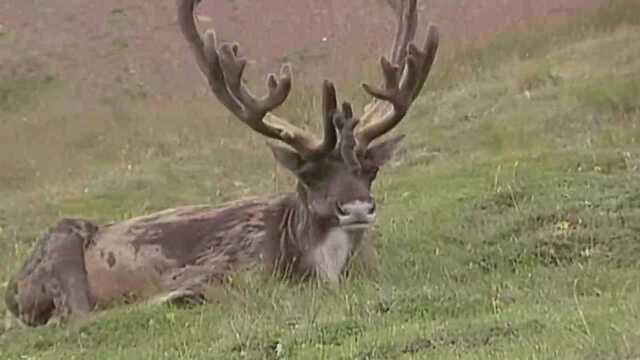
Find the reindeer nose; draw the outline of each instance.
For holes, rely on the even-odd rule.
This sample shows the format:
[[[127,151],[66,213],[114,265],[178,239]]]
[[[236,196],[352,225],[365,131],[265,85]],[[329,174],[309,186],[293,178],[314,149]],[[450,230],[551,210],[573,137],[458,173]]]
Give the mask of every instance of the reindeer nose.
[[[342,222],[349,223],[368,223],[372,221],[375,216],[376,208],[375,201],[372,199],[368,201],[363,201],[359,200],[343,203],[338,202],[336,205],[336,211]]]

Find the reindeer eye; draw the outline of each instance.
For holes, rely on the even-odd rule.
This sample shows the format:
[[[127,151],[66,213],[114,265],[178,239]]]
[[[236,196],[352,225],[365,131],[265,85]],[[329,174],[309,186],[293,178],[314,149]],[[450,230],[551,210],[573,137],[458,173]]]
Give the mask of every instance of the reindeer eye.
[[[370,173],[369,177],[370,181],[376,180],[375,179],[379,170],[378,168],[375,168],[371,170]]]

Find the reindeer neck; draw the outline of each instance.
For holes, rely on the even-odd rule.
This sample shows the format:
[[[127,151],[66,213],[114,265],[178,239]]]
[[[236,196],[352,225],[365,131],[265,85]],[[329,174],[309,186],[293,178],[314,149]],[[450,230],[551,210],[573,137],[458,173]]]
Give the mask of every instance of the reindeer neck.
[[[325,267],[319,257],[318,251],[323,252],[322,248],[326,246],[332,247],[339,246],[344,247],[346,252],[350,253],[352,248],[362,239],[362,232],[348,232],[334,227],[330,224],[318,221],[309,211],[304,198],[297,193],[291,193],[286,195],[273,207],[266,224],[263,255],[268,270],[278,273],[303,276],[318,270],[318,266]]]
[[[282,241],[293,244],[301,251],[305,250],[313,244],[322,231],[317,224],[314,223],[312,213],[311,215],[305,202],[298,193],[292,193],[282,201],[282,207],[280,213],[280,223],[278,229]]]

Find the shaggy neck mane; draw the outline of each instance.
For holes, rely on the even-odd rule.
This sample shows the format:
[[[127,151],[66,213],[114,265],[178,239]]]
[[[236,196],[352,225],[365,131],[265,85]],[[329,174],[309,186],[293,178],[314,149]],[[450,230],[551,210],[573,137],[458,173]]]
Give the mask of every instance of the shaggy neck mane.
[[[288,194],[275,204],[269,212],[265,220],[265,234],[262,251],[267,271],[276,275],[287,277],[304,278],[310,275],[313,270],[304,263],[304,257],[309,251],[322,242],[331,228],[331,224],[323,224],[313,220],[312,216],[307,207],[306,199],[299,190]]]

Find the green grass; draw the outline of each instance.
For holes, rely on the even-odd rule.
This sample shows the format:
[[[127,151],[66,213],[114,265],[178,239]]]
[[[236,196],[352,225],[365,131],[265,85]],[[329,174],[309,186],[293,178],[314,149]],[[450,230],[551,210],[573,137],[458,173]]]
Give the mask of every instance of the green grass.
[[[237,277],[221,298],[220,303],[186,309],[145,305],[125,307],[98,314],[93,321],[58,328],[12,329],[0,335],[0,359],[416,359],[634,359],[640,357],[640,279],[637,272],[640,265],[640,101],[640,5],[629,0],[565,24],[545,27],[542,32],[510,33],[491,41],[482,49],[445,52],[435,70],[434,85],[420,97],[400,130],[409,134],[405,148],[394,167],[386,169],[374,187],[382,212],[373,234],[379,262],[377,273],[355,275],[336,291],[269,281],[253,274]],[[202,103],[172,104],[189,115],[182,123],[168,121],[180,111],[146,113],[133,125],[130,120],[143,113],[144,102],[118,107],[116,122],[129,130],[153,134],[143,142],[133,141],[138,137],[109,128],[102,143],[82,143],[73,138],[54,150],[62,153],[81,149],[93,165],[48,172],[28,184],[7,183],[0,191],[0,285],[24,258],[36,235],[60,216],[80,216],[109,221],[188,203],[217,203],[244,195],[290,189],[291,179],[265,161],[262,140],[249,135],[233,122],[219,121],[212,125]],[[447,73],[452,64],[469,71]]]
[[[42,93],[50,90],[55,85],[56,81],[55,77],[51,75],[34,74],[24,75],[5,75],[0,78],[0,114],[4,112],[12,113],[25,111],[29,109]]]

